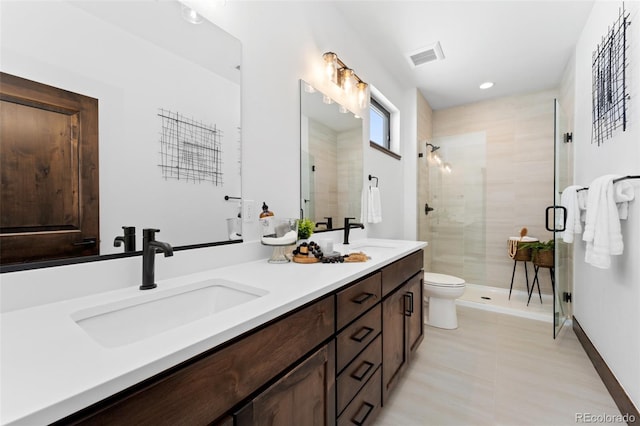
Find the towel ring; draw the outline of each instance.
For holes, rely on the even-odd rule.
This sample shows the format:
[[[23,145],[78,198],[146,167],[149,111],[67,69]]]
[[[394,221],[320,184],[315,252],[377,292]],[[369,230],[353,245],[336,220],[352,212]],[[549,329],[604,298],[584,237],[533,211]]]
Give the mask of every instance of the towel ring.
[[[368,180],[370,181],[374,179],[376,180],[375,185],[375,187],[378,187],[378,177],[374,176],[373,177],[370,173],[368,176]]]

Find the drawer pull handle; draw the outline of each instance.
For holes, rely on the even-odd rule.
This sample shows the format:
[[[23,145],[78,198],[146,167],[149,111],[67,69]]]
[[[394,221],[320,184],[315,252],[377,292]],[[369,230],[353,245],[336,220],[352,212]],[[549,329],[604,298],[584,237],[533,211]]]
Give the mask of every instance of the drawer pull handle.
[[[366,377],[374,365],[373,363],[366,361],[364,361],[356,371],[351,374],[351,377],[359,381],[362,381],[364,377]],[[363,370],[362,372],[363,368],[364,366],[364,372]]]
[[[362,406],[359,410],[355,417],[351,420],[355,425],[360,426],[364,425],[365,422],[368,417],[375,407],[375,406],[365,401]],[[362,416],[358,416],[363,412],[363,408],[367,412]],[[362,418],[359,421],[358,418]]]
[[[366,292],[351,300],[353,301],[352,302],[359,304],[362,304],[372,297],[375,297],[376,295],[372,293],[366,293]]]
[[[405,316],[412,316],[412,315],[414,311],[414,297],[413,292],[408,292],[404,295],[405,307]],[[408,309],[407,306],[407,298],[408,300]]]
[[[358,332],[351,336],[351,339],[357,341],[357,342],[361,342],[369,336],[374,330],[374,329],[364,326],[366,327],[361,328]]]

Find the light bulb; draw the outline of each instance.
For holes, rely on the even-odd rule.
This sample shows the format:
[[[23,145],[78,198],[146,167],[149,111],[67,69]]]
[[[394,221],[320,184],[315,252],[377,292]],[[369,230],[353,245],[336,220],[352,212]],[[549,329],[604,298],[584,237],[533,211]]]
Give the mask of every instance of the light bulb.
[[[337,84],[338,79],[337,56],[334,52],[327,52],[323,54],[323,58],[325,63],[325,72],[327,79]]]
[[[323,95],[323,103],[328,104],[332,104],[333,102],[333,101],[329,96],[325,95]]]
[[[358,100],[358,104],[360,108],[365,108],[367,104],[367,88],[368,84],[363,82],[359,82],[357,85]]]
[[[344,114],[348,113],[348,109],[345,106],[341,105],[339,107],[339,112]]]
[[[348,68],[342,68],[340,71],[340,84],[344,91],[349,95],[353,91],[354,85],[354,78],[353,74],[354,74],[353,70]]]

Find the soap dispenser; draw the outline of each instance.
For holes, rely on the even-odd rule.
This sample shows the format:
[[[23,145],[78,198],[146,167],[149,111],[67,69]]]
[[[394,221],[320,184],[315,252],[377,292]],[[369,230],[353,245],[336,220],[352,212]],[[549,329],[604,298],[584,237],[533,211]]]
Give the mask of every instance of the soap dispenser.
[[[268,210],[268,207],[264,201],[263,200],[262,211],[259,216],[259,218],[263,218],[267,217],[274,216],[274,213]]]

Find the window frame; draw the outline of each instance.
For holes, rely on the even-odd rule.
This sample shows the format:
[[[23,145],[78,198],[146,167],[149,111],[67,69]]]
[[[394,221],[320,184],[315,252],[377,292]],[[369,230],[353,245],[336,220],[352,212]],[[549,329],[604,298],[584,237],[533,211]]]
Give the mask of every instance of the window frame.
[[[371,96],[370,99],[369,113],[371,114],[371,109],[375,110],[383,119],[383,137],[385,137],[384,145],[370,139],[370,144],[378,146],[386,150],[390,151],[391,137],[391,112],[379,101],[373,96]],[[371,132],[371,126],[370,128],[370,134]]]

